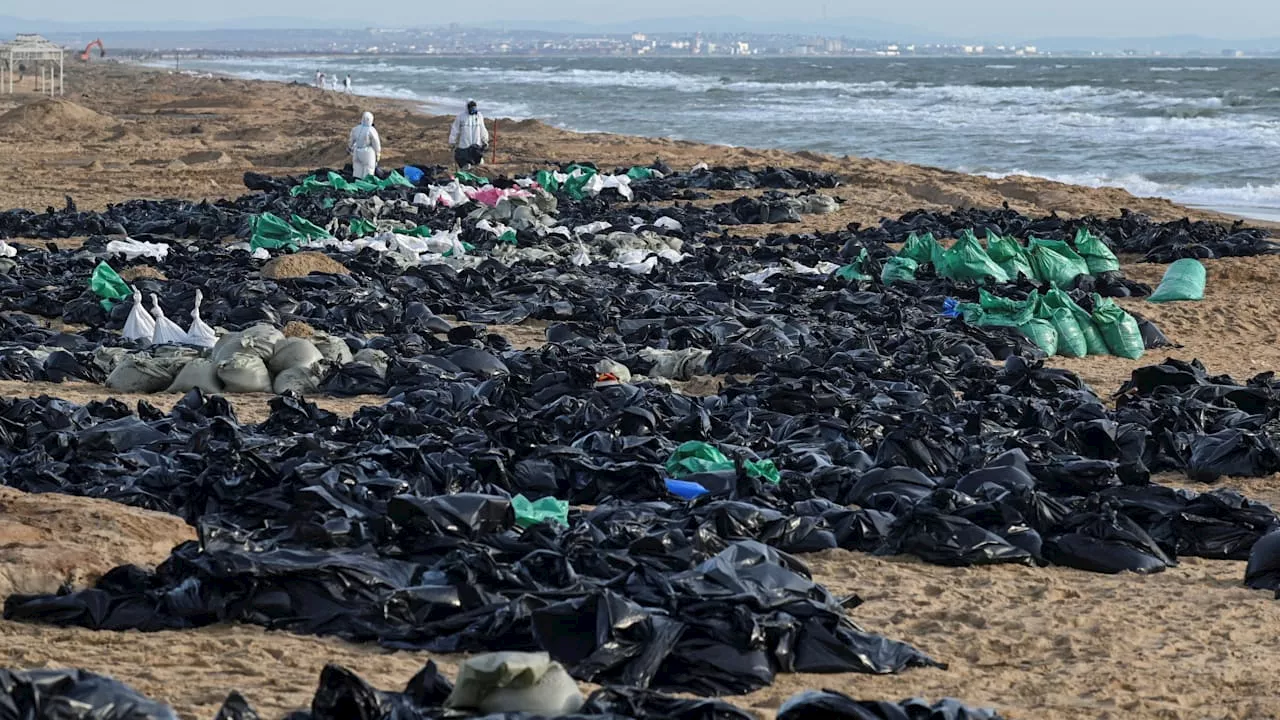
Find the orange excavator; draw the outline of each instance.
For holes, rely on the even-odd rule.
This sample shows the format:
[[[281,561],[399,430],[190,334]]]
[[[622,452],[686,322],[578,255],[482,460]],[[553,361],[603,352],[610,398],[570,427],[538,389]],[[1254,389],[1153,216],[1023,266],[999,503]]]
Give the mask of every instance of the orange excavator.
[[[105,47],[100,39],[96,39],[88,44],[80,56],[80,60],[83,62],[89,62],[91,57],[90,50],[96,45],[99,50],[99,57],[105,57]]]

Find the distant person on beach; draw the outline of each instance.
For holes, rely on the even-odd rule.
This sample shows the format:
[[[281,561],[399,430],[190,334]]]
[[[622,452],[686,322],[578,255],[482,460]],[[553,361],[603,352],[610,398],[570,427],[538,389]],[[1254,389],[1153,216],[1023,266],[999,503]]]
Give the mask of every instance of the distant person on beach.
[[[322,91],[326,87],[325,83],[326,79],[325,73],[321,72],[318,72],[317,79],[317,85]]]
[[[352,86],[351,75],[347,74],[344,80],[344,84],[345,92],[349,94],[352,92]]]
[[[454,161],[460,169],[467,169],[473,166],[483,164],[483,158],[490,139],[483,115],[479,112],[476,100],[469,100],[464,111],[455,118],[449,136],[449,144],[454,150]]]
[[[358,179],[364,178],[375,173],[377,165],[381,155],[381,144],[379,135],[374,126],[374,119],[371,112],[363,112],[361,123],[352,129],[349,136],[348,149],[352,156],[353,175]]]

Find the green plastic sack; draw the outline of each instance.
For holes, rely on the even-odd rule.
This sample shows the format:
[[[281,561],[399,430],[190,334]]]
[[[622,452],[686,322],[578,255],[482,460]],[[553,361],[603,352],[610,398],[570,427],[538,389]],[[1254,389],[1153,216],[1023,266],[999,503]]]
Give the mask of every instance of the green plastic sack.
[[[431,237],[432,233],[431,228],[425,225],[421,225],[410,230],[400,233],[409,236],[418,237],[422,238]]]
[[[1089,271],[1087,262],[1077,254],[1063,241],[1047,240],[1032,238],[1029,245],[1028,255],[1039,282],[1062,287],[1069,287],[1080,274],[1088,275]]]
[[[1023,247],[1014,237],[1004,237],[990,232],[987,237],[987,254],[1006,274],[1010,281],[1016,281],[1018,277],[1022,275],[1035,282],[1039,281]]]
[[[730,460],[715,446],[699,441],[688,441],[679,446],[665,464],[667,472],[674,478],[678,479],[705,472],[715,472],[732,471],[736,468],[734,462]],[[744,464],[748,476],[760,478],[774,484],[780,483],[780,473],[771,459],[770,460],[748,461]]]
[[[886,285],[892,285],[895,281],[911,283],[915,282],[915,273],[918,268],[916,261],[906,258],[895,256],[884,263],[881,274],[881,282]]]
[[[1035,319],[1040,301],[1038,293],[1034,292],[1030,294],[1027,300],[1019,301],[1001,297],[979,289],[979,304],[963,303],[959,308],[966,322],[976,326],[1003,326],[1020,328]]]
[[[556,178],[554,172],[546,170],[540,170],[535,173],[534,179],[542,188],[548,192],[553,193],[557,192],[560,188],[560,183]]]
[[[918,265],[931,264],[940,259],[943,249],[931,233],[926,233],[922,236],[915,233],[911,233],[897,256],[915,261]]]
[[[936,271],[939,276],[958,281],[967,281],[1005,283],[1010,279],[1003,269],[991,259],[970,231],[965,231],[953,246],[943,252],[936,266]]]
[[[475,175],[466,171],[460,170],[454,174],[454,179],[461,183],[469,183],[478,187],[482,187],[490,184],[490,180],[484,177]]]
[[[100,304],[103,309],[109,312],[115,303],[131,296],[132,292],[128,285],[104,260],[96,266],[91,276],[89,285],[91,290],[101,299]]]
[[[520,493],[511,500],[516,524],[523,529],[544,522],[553,522],[567,526],[569,503],[549,496],[532,502]]]
[[[835,271],[834,276],[838,279],[848,282],[863,281],[870,281],[872,277],[864,273],[865,264],[869,257],[866,249],[864,247],[854,262],[841,267]]]
[[[1084,228],[1080,228],[1075,238],[1075,244],[1078,254],[1084,258],[1090,274],[1096,275],[1102,273],[1118,271],[1121,267],[1118,259],[1103,240],[1094,235]]]
[[[572,165],[565,172],[569,176],[563,183],[563,189],[569,196],[576,200],[582,200],[586,198],[585,185],[599,172],[587,166]]]
[[[1049,356],[1057,355],[1058,349],[1058,336],[1053,324],[1047,320],[1034,318],[1025,324],[1019,327],[1020,331]]]
[[[1043,297],[1042,305],[1051,311],[1061,308],[1069,310],[1076,321],[1078,328],[1085,341],[1088,355],[1107,355],[1111,352],[1097,327],[1090,313],[1081,307],[1064,291],[1055,287],[1050,289]]]
[[[626,174],[631,180],[636,181],[647,180],[653,177],[654,173],[654,169],[638,166],[636,166],[629,169]]]
[[[1110,298],[1102,298],[1095,293],[1093,318],[1112,355],[1134,360],[1141,358],[1145,350],[1145,345],[1136,319],[1120,307]]]
[[[308,240],[324,239],[330,237],[327,231],[296,214],[291,215],[289,224],[300,234]]]
[[[270,212],[265,212],[252,218],[250,222],[251,234],[250,247],[253,251],[262,248],[270,250],[285,248],[296,250],[305,237],[287,222]]]
[[[352,238],[358,238],[367,236],[377,232],[377,228],[375,224],[362,218],[358,218],[351,220],[348,226],[348,235]]]
[[[1071,310],[1060,307],[1049,311],[1049,320],[1057,334],[1057,353],[1065,357],[1080,358],[1089,354],[1088,344],[1079,324]]]
[[[1157,303],[1181,301],[1198,301],[1203,299],[1206,282],[1206,269],[1197,259],[1185,258],[1172,263],[1167,270],[1160,284],[1153,294],[1148,298],[1148,302]]]

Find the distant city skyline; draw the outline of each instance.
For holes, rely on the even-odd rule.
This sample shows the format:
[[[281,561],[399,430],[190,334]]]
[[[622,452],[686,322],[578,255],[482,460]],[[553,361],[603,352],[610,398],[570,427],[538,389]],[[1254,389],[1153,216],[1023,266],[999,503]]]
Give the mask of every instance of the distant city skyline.
[[[1280,36],[1280,4],[1270,0],[1162,0],[1076,0],[1070,3],[1049,3],[1024,0],[897,0],[891,3],[850,0],[793,0],[783,6],[771,0],[648,0],[641,6],[624,4],[603,6],[595,0],[546,0],[532,5],[525,0],[492,0],[486,3],[449,5],[406,0],[384,0],[364,12],[354,12],[352,3],[333,0],[273,0],[268,6],[274,22],[284,17],[321,27],[412,27],[454,22],[474,24],[573,23],[580,25],[629,26],[636,31],[655,31],[648,23],[689,20],[689,30],[718,28],[698,28],[699,20],[740,18],[757,24],[816,25],[828,23],[842,32],[865,26],[868,37],[921,41],[940,39],[974,40],[1017,39],[1067,36],[1105,38],[1162,36],[1192,34],[1232,40]],[[119,31],[132,23],[145,27],[190,23],[202,27],[252,27],[252,21],[265,13],[261,0],[223,0],[215,4],[174,3],[169,0],[127,0],[106,5],[97,0],[46,0],[30,9],[47,19],[79,26],[99,22]]]

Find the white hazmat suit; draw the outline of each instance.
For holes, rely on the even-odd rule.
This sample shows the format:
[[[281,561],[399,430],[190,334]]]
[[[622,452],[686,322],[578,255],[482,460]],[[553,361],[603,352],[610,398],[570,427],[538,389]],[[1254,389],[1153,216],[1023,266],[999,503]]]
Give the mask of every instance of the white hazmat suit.
[[[362,117],[361,124],[353,128],[350,133],[348,147],[352,155],[353,174],[358,179],[366,177],[375,173],[382,149],[379,135],[373,124],[374,119],[372,113],[366,111]]]
[[[454,147],[463,149],[478,146],[488,146],[490,138],[483,115],[478,112],[471,114],[465,110],[456,117],[451,129],[449,139],[449,144]]]

